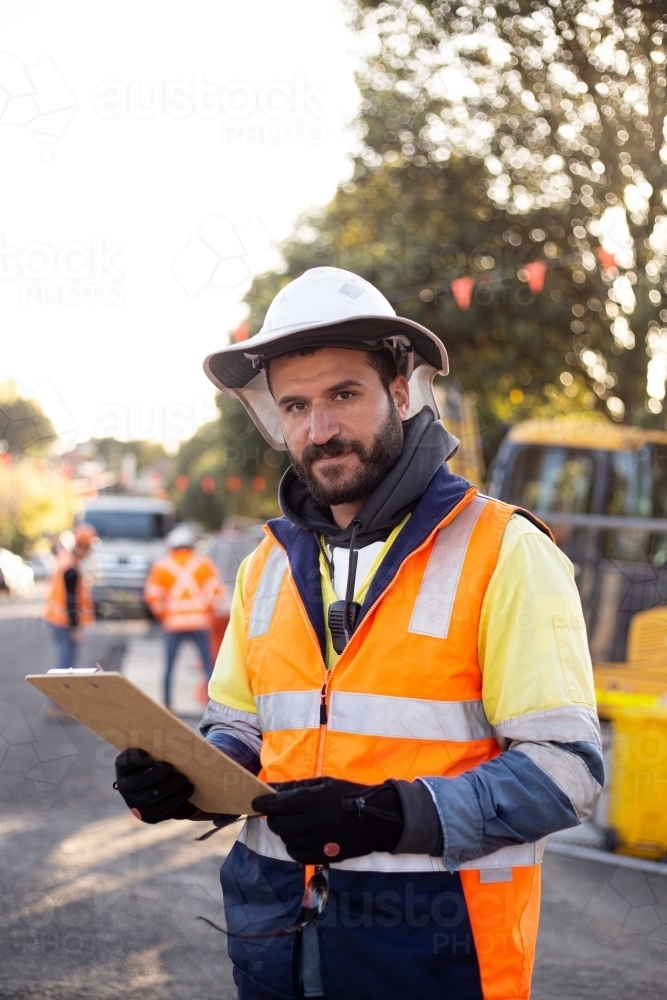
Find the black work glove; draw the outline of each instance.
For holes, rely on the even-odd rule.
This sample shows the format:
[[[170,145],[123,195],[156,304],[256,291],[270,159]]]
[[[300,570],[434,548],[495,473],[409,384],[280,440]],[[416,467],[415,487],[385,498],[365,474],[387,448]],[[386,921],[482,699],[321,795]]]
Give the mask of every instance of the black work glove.
[[[188,799],[194,793],[194,787],[185,776],[175,770],[170,763],[155,761],[143,750],[135,748],[122,751],[115,760],[116,780],[115,786],[136,817],[146,823],[153,824],[169,819],[184,819],[192,817],[198,810]]]
[[[253,809],[268,816],[268,827],[282,839],[291,857],[302,864],[326,864],[369,854],[376,851],[391,852],[397,845],[403,830],[403,813],[396,786],[390,780],[381,785],[368,786],[332,778],[318,778],[274,784],[278,794],[255,797],[252,804]]]

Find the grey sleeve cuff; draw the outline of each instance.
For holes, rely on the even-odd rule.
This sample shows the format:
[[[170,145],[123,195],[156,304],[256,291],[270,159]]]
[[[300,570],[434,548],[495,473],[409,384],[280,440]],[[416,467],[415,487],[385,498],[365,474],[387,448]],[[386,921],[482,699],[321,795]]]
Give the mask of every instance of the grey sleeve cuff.
[[[210,700],[199,725],[200,732],[206,739],[214,729],[227,732],[231,736],[246,744],[258,757],[261,753],[262,741],[262,733],[257,715],[228,707]]]
[[[403,832],[397,845],[391,854],[427,854],[435,856],[441,855],[443,850],[443,834],[436,806],[428,788],[419,780],[411,782],[400,780],[391,780],[398,793],[403,813],[404,823]]]
[[[443,838],[443,862],[447,871],[455,871],[464,861],[473,860],[493,850],[498,846],[485,850],[483,845],[484,817],[476,794],[466,775],[461,775],[455,778],[428,777],[420,779],[415,783],[422,785],[428,792],[432,802],[437,810]]]
[[[443,863],[448,871],[456,870],[463,863],[490,854],[502,847],[515,844],[534,843],[551,833],[576,826],[581,822],[573,800],[584,815],[589,813],[599,793],[600,784],[590,771],[591,766],[601,779],[601,768],[589,745],[567,744],[567,749],[554,744],[522,743],[454,778],[426,777],[419,779],[430,791],[439,814],[444,840]]]

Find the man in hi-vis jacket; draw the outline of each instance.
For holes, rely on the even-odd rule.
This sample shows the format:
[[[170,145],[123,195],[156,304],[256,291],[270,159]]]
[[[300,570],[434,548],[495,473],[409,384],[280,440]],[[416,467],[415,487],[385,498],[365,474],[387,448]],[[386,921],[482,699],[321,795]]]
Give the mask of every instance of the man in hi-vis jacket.
[[[604,783],[599,733],[585,629],[571,565],[533,515],[485,496],[446,468],[457,444],[440,421],[431,386],[435,373],[447,374],[447,355],[439,338],[419,324],[396,316],[388,301],[364,279],[336,268],[314,268],[286,286],[275,299],[256,338],[221,349],[206,360],[206,373],[222,391],[241,400],[270,445],[288,450],[291,465],[279,486],[282,517],[268,522],[265,538],[239,570],[231,618],[209,688],[210,701],[200,726],[207,739],[279,790],[252,803],[261,815],[247,819],[221,871],[230,955],[241,1000],[322,996],[330,1000],[523,1000],[529,996],[540,906],[540,863],[547,833],[577,825],[590,814]],[[118,788],[141,819],[203,818],[188,801],[193,786],[167,766],[127,753],[118,758]]]

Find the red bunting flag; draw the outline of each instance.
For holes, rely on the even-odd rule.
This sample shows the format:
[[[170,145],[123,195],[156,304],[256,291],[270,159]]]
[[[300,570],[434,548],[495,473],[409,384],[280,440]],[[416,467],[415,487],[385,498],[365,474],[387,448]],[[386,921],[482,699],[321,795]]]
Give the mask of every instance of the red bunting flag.
[[[596,254],[602,268],[606,270],[617,266],[614,254],[611,253],[605,250],[601,247],[596,248]]]
[[[462,310],[466,310],[470,308],[475,281],[471,276],[463,276],[452,280],[450,287],[457,306]]]
[[[248,323],[242,322],[232,334],[232,340],[236,343],[249,339],[250,331]]]
[[[544,286],[547,267],[546,261],[542,260],[535,260],[524,265],[523,269],[525,273],[527,282],[530,289],[534,294],[538,294],[542,292]]]

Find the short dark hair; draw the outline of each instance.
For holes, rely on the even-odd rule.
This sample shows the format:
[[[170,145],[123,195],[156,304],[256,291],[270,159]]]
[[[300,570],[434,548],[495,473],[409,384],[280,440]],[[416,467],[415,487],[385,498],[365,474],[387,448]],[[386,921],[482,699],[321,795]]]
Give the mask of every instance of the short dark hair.
[[[389,387],[398,374],[396,363],[390,350],[386,348],[378,350],[371,350],[363,351],[366,355],[369,366],[377,372],[384,390],[388,393]],[[312,355],[330,345],[323,344],[319,346],[306,347],[279,355],[279,357],[304,357]],[[268,386],[271,391],[269,371],[270,360],[265,367]]]

